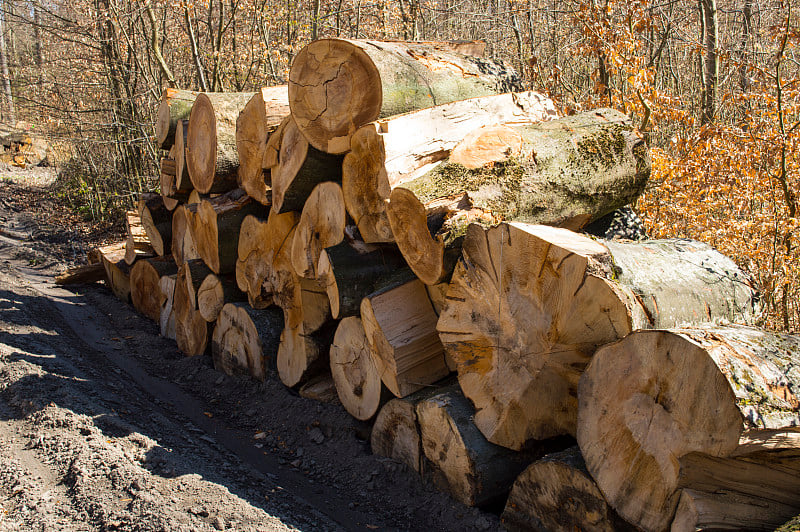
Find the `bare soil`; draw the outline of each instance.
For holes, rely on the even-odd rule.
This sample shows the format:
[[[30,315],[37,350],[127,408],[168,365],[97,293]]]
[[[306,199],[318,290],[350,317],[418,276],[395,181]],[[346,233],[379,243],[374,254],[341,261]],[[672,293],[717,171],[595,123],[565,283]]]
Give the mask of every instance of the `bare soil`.
[[[354,421],[339,405],[320,403],[300,397],[272,375],[265,383],[215,372],[208,357],[183,357],[173,342],[159,336],[157,325],[136,313],[132,307],[117,300],[102,284],[62,288],[53,285],[52,275],[84,260],[87,249],[117,236],[111,228],[84,223],[53,200],[49,179],[23,172],[3,172],[0,176],[0,530],[126,530],[159,531],[232,530],[502,530],[497,516],[464,506],[426,484],[403,465],[371,454],[368,441],[369,425]]]

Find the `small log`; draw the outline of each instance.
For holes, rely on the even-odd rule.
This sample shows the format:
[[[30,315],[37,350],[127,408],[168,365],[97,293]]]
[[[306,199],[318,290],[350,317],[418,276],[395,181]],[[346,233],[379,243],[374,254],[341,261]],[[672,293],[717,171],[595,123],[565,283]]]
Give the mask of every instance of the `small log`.
[[[212,322],[216,321],[223,307],[227,303],[237,303],[246,300],[245,295],[237,288],[234,276],[230,275],[220,275],[210,274],[205,277],[198,288],[197,295],[197,299],[198,309],[202,317],[208,322]]]
[[[163,302],[160,313],[159,322],[160,333],[163,337],[176,340],[176,323],[175,314],[173,310],[175,287],[177,274],[161,276],[159,287],[163,296]]]
[[[458,265],[447,294],[448,305],[439,318],[437,328],[446,349],[457,365],[461,387],[477,408],[475,423],[492,443],[520,450],[528,440],[539,440],[563,434],[575,434],[578,408],[576,383],[598,346],[617,340],[635,329],[675,326],[684,323],[751,320],[757,314],[755,292],[749,279],[734,263],[705,244],[687,240],[667,240],[640,242],[600,242],[564,229],[513,222],[487,229],[471,224],[464,242],[464,258]]]
[[[159,195],[151,193],[144,193],[140,195],[137,207],[137,211],[140,217],[142,225],[149,241],[155,253],[159,256],[167,255],[171,253],[172,241],[172,219],[173,215],[167,207],[163,197]]]
[[[265,180],[265,174],[262,165],[264,154],[269,137],[285,117],[289,115],[288,96],[288,86],[265,87],[256,92],[242,110],[236,120],[235,134],[237,151],[239,159],[238,184],[243,189],[254,199],[265,205],[271,205],[265,202],[270,181]]]
[[[147,235],[140,216],[136,211],[128,211],[125,218],[126,234],[126,251],[124,259],[128,265],[133,265],[138,258],[152,257],[156,254]]]
[[[177,125],[173,156],[175,161],[175,167],[174,178],[169,184],[166,195],[170,197],[185,201],[188,194],[194,189],[186,162],[186,150],[188,135],[189,120],[180,120]],[[166,191],[162,187],[162,194]]]
[[[346,411],[356,419],[366,421],[375,416],[381,405],[388,397],[381,382],[381,379],[373,360],[360,317],[351,316],[343,319],[339,322],[330,351],[330,366],[338,397]]]
[[[509,67],[499,62],[462,55],[444,47],[416,43],[321,39],[308,44],[296,56],[289,74],[289,98],[292,115],[303,134],[316,149],[330,153],[344,153],[350,149],[350,138],[357,128],[378,119],[457,100],[518,90],[521,84],[519,75]]]
[[[160,319],[166,296],[161,290],[161,277],[176,275],[178,268],[170,257],[159,258],[140,260],[133,265],[130,276],[132,305],[142,314],[156,322]]]
[[[249,375],[261,381],[266,379],[266,370],[274,365],[274,359],[283,325],[283,313],[276,307],[258,310],[254,309],[243,303],[226,303],[221,310],[213,335],[212,346],[212,355],[215,369],[230,375]]]
[[[188,209],[189,205],[180,205],[172,212],[171,239],[171,250],[174,262],[179,266],[187,261],[199,258],[192,233],[192,227],[194,224],[194,214]]]
[[[168,151],[174,143],[176,126],[179,120],[188,119],[191,111],[192,106],[197,96],[198,92],[168,88],[162,92],[160,105],[157,110],[155,127],[157,147]]]
[[[187,198],[187,194],[179,193],[170,194],[170,191],[175,191],[176,171],[176,162],[174,158],[175,147],[170,149],[170,156],[160,158],[160,165],[159,182],[164,204],[169,211],[173,210],[179,201],[185,201]]]
[[[98,248],[98,253],[106,274],[105,279],[106,284],[111,290],[117,298],[127,303],[130,302],[130,265],[127,264],[124,259],[126,251],[126,244],[125,241]]]
[[[322,374],[311,378],[299,388],[298,393],[301,397],[319,402],[341,405],[337,393],[335,384],[332,377],[326,374]]]
[[[304,205],[293,239],[291,253],[292,263],[297,274],[303,277],[312,279],[317,277],[317,266],[322,250],[340,243],[344,238],[346,215],[340,186],[334,182],[324,182],[314,187]]]
[[[682,498],[680,485],[696,491],[720,492],[719,503],[724,503],[730,487],[749,495],[769,499],[771,494],[783,494],[773,502],[786,501],[793,492],[793,502],[798,505],[797,457],[793,461],[794,479],[787,485],[778,473],[786,466],[774,461],[775,473],[769,473],[756,462],[732,464],[726,460],[752,453],[756,441],[788,427],[795,432],[800,420],[800,337],[772,333],[744,326],[706,326],[702,328],[638,331],[598,350],[580,380],[577,438],[588,469],[611,505],[628,521],[645,531],[662,531],[669,527]],[[777,451],[785,445],[797,455],[799,445],[784,436],[765,443]],[[696,512],[705,512],[697,506],[702,496],[686,493]],[[745,517],[745,510],[729,518]],[[749,478],[749,469],[760,472]],[[698,517],[702,522],[714,516]]]
[[[101,263],[96,263],[77,266],[69,269],[55,276],[55,283],[58,285],[85,284],[92,283],[105,279],[105,269]]]
[[[287,115],[270,135],[265,146],[262,162],[262,169],[266,171],[270,171],[270,184],[271,182],[271,170],[280,164],[280,154],[283,138],[283,133],[288,124],[293,122],[291,115]]]
[[[173,311],[175,316],[176,332],[176,341],[179,349],[187,356],[194,356],[204,354],[207,349],[212,326],[201,316],[197,308],[197,289],[205,277],[211,273],[207,266],[199,260],[192,260],[180,266],[177,275],[173,300]]]
[[[424,174],[434,166],[447,158],[455,146],[470,132],[488,124],[526,124],[555,119],[557,115],[553,102],[536,92],[523,92],[496,95],[453,102],[380,120],[361,127],[352,135],[350,151],[343,159],[342,186],[346,208],[358,227],[365,242],[393,242],[394,238],[385,213],[385,203],[393,189]]]
[[[423,284],[418,279],[388,287],[365,297],[361,304],[361,317],[375,364],[385,385],[396,397],[403,397],[439,380],[449,374],[442,345],[436,330],[437,317]]]
[[[235,130],[235,122],[240,112],[252,97],[254,93],[200,93],[195,99],[189,119],[185,151],[187,168],[193,185],[200,193],[219,193],[234,189],[238,186],[237,179],[239,162],[236,145]]]

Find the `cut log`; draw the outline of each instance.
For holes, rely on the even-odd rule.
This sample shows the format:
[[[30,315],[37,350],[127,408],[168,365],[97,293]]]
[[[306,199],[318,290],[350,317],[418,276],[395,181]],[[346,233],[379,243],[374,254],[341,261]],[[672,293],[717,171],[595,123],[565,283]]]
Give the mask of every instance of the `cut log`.
[[[121,242],[98,248],[98,253],[106,274],[105,279],[106,284],[111,290],[117,298],[127,303],[130,302],[130,265],[127,264],[124,259],[126,251],[126,242]]]
[[[249,375],[259,380],[265,380],[266,370],[274,365],[274,360],[283,326],[283,312],[276,307],[257,310],[241,303],[227,303],[222,308],[213,334],[212,355],[215,369],[230,375]]]
[[[314,187],[304,205],[293,239],[291,253],[292,263],[297,274],[303,277],[312,279],[317,277],[317,267],[322,250],[340,243],[344,238],[346,215],[340,186],[334,182],[324,182]]]
[[[503,526],[510,531],[551,530],[574,530],[598,532],[635,531],[634,527],[624,521],[609,506],[585,466],[584,462],[577,445],[563,451],[550,454],[531,464],[515,480],[502,514]]]
[[[159,285],[163,298],[163,302],[160,313],[159,322],[160,333],[163,337],[176,340],[176,323],[175,314],[173,308],[174,297],[177,274],[161,276]]]
[[[266,181],[262,163],[268,139],[284,118],[289,115],[288,96],[288,86],[265,87],[257,91],[242,110],[236,120],[235,134],[237,151],[239,160],[238,179],[239,186],[247,192],[255,200],[266,205],[266,193],[269,188],[269,181]]]
[[[158,256],[163,256],[171,253],[172,241],[172,219],[173,215],[167,207],[163,197],[157,194],[149,193],[144,193],[140,195],[137,207],[137,211],[140,217],[142,225],[152,248]]]
[[[192,233],[192,227],[194,223],[194,214],[189,210],[188,205],[180,205],[173,211],[171,231],[172,236],[171,243],[171,250],[174,262],[180,267],[184,262],[191,260],[198,259],[199,255],[196,248]]]
[[[124,259],[128,265],[133,265],[138,258],[152,257],[156,254],[143,226],[141,218],[137,211],[128,211],[125,218],[126,234],[126,251]]]
[[[205,277],[211,273],[205,264],[200,260],[195,259],[185,263],[179,267],[175,285],[173,301],[173,311],[175,316],[176,332],[176,341],[179,349],[187,356],[194,356],[204,354],[207,348],[212,326],[200,314],[197,308],[197,289]]]
[[[266,171],[270,171],[279,164],[281,147],[283,139],[283,133],[288,124],[293,122],[291,115],[287,115],[270,135],[265,146],[262,161],[262,168]],[[271,182],[271,172],[270,174],[270,184]]]
[[[319,402],[334,404],[341,406],[337,393],[335,384],[331,375],[325,374],[321,374],[310,379],[298,389],[298,393],[301,397]]]
[[[197,295],[197,299],[198,309],[202,317],[208,322],[212,322],[216,321],[223,307],[227,303],[238,303],[246,300],[246,296],[237,288],[235,279],[233,275],[220,275],[210,274],[205,277],[198,288]]]
[[[131,292],[132,305],[140,312],[157,323],[160,319],[166,296],[161,292],[161,278],[165,276],[176,275],[178,268],[169,256],[162,258],[139,260],[132,267],[130,276]]]
[[[185,151],[187,168],[193,185],[200,193],[220,193],[236,188],[239,162],[236,145],[235,130],[236,119],[249,100],[253,97],[253,93],[202,93],[197,95],[190,114]]]
[[[174,143],[176,126],[179,120],[188,119],[194,102],[197,96],[198,92],[168,88],[162,92],[161,101],[157,111],[156,121],[155,125],[157,146],[162,149],[169,150]]]
[[[167,196],[185,201],[188,194],[194,189],[186,162],[186,150],[188,135],[189,120],[180,120],[177,125],[176,130],[176,135],[173,154],[175,165],[174,179],[169,183],[169,187],[166,192]],[[162,194],[165,192],[162,188]]]
[[[611,109],[598,110],[529,126],[497,126],[479,129],[455,148],[448,162],[392,191],[386,213],[398,245],[415,274],[427,284],[435,284],[448,278],[455,263],[448,260],[460,247],[466,227],[474,218],[490,225],[495,220],[513,220],[564,227],[575,230],[635,200],[643,191],[650,174],[650,161],[646,144],[641,134],[633,128],[626,115]]]
[[[356,419],[364,421],[371,419],[378,411],[382,403],[388,399],[373,360],[360,317],[351,316],[343,319],[339,322],[330,351],[330,366],[338,397],[346,411]]]
[[[414,43],[321,39],[308,44],[296,56],[289,74],[289,98],[292,114],[303,134],[316,149],[330,153],[343,153],[350,149],[350,136],[360,127],[377,119],[454,101],[518,90],[522,84],[519,75],[509,67],[499,62],[462,55],[442,47]]]
[[[182,192],[176,192],[170,195],[170,191],[175,191],[176,171],[176,162],[173,157],[175,150],[174,146],[170,150],[170,156],[161,158],[160,163],[159,183],[164,203],[168,210],[173,210],[179,201],[185,201],[188,196]]]
[[[55,284],[60,285],[83,284],[96,282],[105,279],[105,269],[101,263],[96,263],[77,266],[69,269],[55,276]]]
[[[681,484],[696,491],[717,491],[706,482],[716,482],[721,488],[717,502],[724,502],[731,486],[750,495],[770,498],[770,493],[793,494],[795,505],[800,499],[797,495],[797,457],[794,461],[794,482],[771,485],[782,467],[774,462],[775,474],[768,473],[755,462],[732,465],[714,458],[730,459],[753,450],[754,442],[766,430],[800,426],[800,337],[767,332],[743,326],[710,326],[692,329],[637,331],[619,341],[598,350],[580,381],[577,438],[588,469],[610,504],[629,522],[648,532],[668,529],[681,499]],[[697,513],[700,496],[687,492],[686,506],[693,501]],[[771,447],[780,447],[786,438],[776,438]],[[761,473],[748,479],[749,467]],[[731,471],[736,473],[738,481],[731,483]],[[796,441],[788,446],[798,450]]]
[[[365,297],[361,304],[361,317],[375,364],[385,385],[396,397],[403,397],[445,377],[449,372],[445,359],[443,347],[436,332],[437,317],[423,284],[418,279],[382,289]]]
[[[290,118],[282,128],[280,149],[277,164],[271,168],[272,208],[277,212],[300,211],[315,186],[326,181],[341,182],[342,164],[342,156],[327,154],[312,147],[298,129],[294,120]]]
[[[338,245],[321,251],[318,265],[316,269],[317,279],[328,295],[332,317],[337,318],[360,315],[362,299],[367,296],[384,288],[394,286],[415,280],[413,273],[408,267],[396,247],[368,245],[358,241],[349,240]]]
[[[475,423],[491,442],[514,449],[522,448],[528,440],[538,440],[562,434],[575,434],[578,379],[596,349],[639,328],[669,327],[684,323],[752,320],[756,313],[756,294],[749,280],[734,263],[705,244],[688,240],[602,243],[564,229],[513,222],[485,230],[476,224],[469,227],[464,244],[464,260],[459,262],[447,295],[448,305],[440,316],[437,328],[447,351],[457,364],[460,386],[477,408]]]
[[[238,254],[238,247],[240,228],[245,216],[267,214],[264,206],[251,199],[242,189],[236,189],[225,194],[206,200],[201,201],[195,214],[191,231],[198,254],[214,273],[221,274],[231,273],[235,271]]]
[[[426,173],[431,167],[446,159],[454,147],[470,132],[488,124],[528,124],[557,118],[553,101],[535,92],[521,92],[496,95],[453,102],[373,122],[362,127],[352,136],[350,150],[343,160],[342,184],[346,208],[358,227],[365,242],[392,242],[393,237],[385,211],[385,201],[389,199],[391,190]]]

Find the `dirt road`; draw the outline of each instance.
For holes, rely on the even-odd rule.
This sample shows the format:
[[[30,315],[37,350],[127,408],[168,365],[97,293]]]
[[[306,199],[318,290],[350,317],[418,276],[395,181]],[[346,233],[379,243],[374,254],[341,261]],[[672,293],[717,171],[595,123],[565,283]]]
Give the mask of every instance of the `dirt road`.
[[[0,181],[0,530],[141,530],[145,531],[242,530],[501,530],[498,517],[463,506],[423,483],[402,465],[370,454],[367,425],[355,422],[339,406],[303,399],[281,385],[275,376],[263,383],[214,372],[208,357],[184,358],[172,342],[159,336],[157,326],[114,298],[101,284],[65,289],[54,286],[51,276],[84,252],[87,236],[47,204],[48,192],[24,186],[12,178]]]

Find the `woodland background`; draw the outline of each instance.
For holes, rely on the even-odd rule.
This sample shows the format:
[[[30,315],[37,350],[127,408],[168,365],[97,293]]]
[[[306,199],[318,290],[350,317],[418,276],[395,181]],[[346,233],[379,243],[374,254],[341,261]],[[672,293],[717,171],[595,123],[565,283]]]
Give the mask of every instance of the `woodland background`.
[[[286,83],[293,56],[311,39],[327,37],[424,40],[485,39],[489,56],[505,59],[521,72],[529,88],[549,94],[564,114],[607,105],[628,113],[650,140],[654,171],[646,194],[636,205],[653,237],[690,237],[710,243],[754,276],[762,293],[764,327],[800,331],[800,229],[798,214],[800,119],[800,2],[775,0],[211,0],[0,0],[0,107],[5,125],[18,123],[51,140],[55,162],[61,169],[58,194],[92,219],[109,219],[131,204],[137,192],[156,188],[158,154],[153,141],[154,114],[164,86],[209,91],[254,91],[257,87]]]

